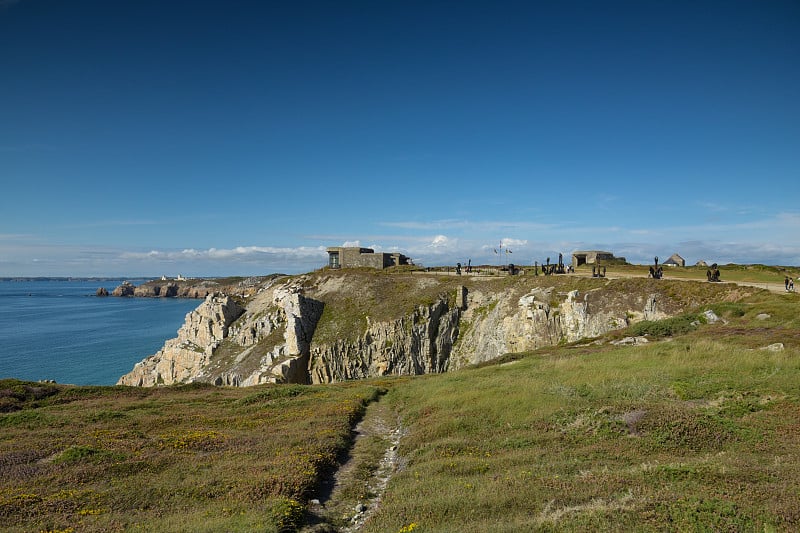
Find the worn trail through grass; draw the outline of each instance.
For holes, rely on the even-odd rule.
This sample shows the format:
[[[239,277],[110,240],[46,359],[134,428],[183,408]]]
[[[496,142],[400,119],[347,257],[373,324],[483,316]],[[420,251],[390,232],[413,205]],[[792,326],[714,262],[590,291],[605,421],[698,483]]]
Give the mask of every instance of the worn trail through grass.
[[[329,480],[323,483],[318,499],[312,502],[310,510],[317,525],[310,527],[309,531],[323,523],[330,525],[334,530],[346,533],[353,533],[359,531],[366,520],[378,510],[386,487],[395,472],[403,468],[403,462],[397,451],[404,431],[397,415],[387,406],[386,402],[375,401],[368,406],[362,419],[354,429],[353,445],[348,454],[346,459]]]

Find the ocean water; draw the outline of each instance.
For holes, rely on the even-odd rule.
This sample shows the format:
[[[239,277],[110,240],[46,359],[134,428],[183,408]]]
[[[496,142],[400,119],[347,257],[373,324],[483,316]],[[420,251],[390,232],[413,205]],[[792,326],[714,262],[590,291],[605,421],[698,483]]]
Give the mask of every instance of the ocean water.
[[[122,280],[68,281],[64,280],[0,281],[0,378],[15,378],[27,380],[53,379],[59,383],[83,385],[114,385],[120,376],[130,371],[136,363],[161,348],[165,340],[174,337],[184,321],[185,315],[200,304],[202,300],[167,298],[140,298],[96,297],[95,292],[100,286],[113,290]]]

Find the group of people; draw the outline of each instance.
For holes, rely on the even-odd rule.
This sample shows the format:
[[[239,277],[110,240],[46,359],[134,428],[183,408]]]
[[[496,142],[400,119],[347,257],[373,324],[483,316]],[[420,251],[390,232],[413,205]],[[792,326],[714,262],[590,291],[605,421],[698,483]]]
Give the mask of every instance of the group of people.
[[[787,292],[794,292],[794,281],[791,277],[787,276],[785,278],[785,288]]]

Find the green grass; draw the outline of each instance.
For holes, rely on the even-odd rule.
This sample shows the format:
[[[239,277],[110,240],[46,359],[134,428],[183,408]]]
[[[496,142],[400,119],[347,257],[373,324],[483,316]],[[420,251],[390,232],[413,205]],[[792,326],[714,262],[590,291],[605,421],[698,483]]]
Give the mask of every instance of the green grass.
[[[4,531],[284,531],[295,529],[304,519],[304,502],[349,446],[351,427],[382,390],[375,386],[357,383],[323,387],[293,385],[230,389],[193,385],[147,389],[119,387],[74,387],[1,380],[0,397],[16,398],[0,419],[0,519]]]
[[[646,334],[652,342],[631,347],[581,343],[504,356],[495,361],[452,373],[320,386],[288,385],[232,389],[200,384],[145,389],[124,387],[77,387],[0,379],[0,523],[5,531],[297,531],[307,519],[306,502],[347,452],[355,464],[337,502],[331,502],[329,520],[340,527],[354,503],[375,496],[367,486],[388,443],[384,435],[372,435],[351,451],[352,427],[368,408],[403,421],[402,467],[393,477],[378,509],[361,530],[374,532],[661,531],[797,531],[800,522],[800,295],[751,291],[747,299],[735,299],[740,290],[712,284],[630,279],[616,281],[581,279],[579,288],[611,295],[644,287],[657,289],[662,305],[698,305],[682,317],[632,326],[613,335]],[[569,279],[502,279],[489,281],[521,294],[542,283],[562,292],[571,287]],[[709,306],[726,322],[684,327]],[[430,286],[428,295],[451,292],[449,279]],[[759,349],[778,341],[786,348],[776,352]]]
[[[754,283],[783,283],[785,276],[796,278],[800,275],[800,268],[779,266],[726,264],[718,265],[722,281],[730,281]],[[706,273],[710,267],[686,266],[688,267],[663,267],[664,279],[676,279],[706,281]],[[608,265],[607,275],[612,276],[622,274],[648,277],[649,265]],[[578,267],[577,271],[583,273],[591,273],[591,265]]]
[[[702,325],[695,331],[672,340],[635,347],[576,347],[552,349],[516,358],[511,364],[488,365],[451,374],[418,378],[391,390],[386,399],[402,415],[409,432],[400,447],[409,464],[391,483],[379,512],[367,524],[365,531],[397,531],[414,522],[416,531],[497,531],[676,530],[795,531],[800,525],[800,360],[796,341],[781,353],[756,350],[736,344],[765,344],[762,330],[748,329],[751,314],[769,303],[777,320],[793,321],[797,303],[772,294],[741,305],[747,310],[727,308],[734,324]],[[733,343],[716,332],[740,327],[740,336],[753,336],[747,343]]]

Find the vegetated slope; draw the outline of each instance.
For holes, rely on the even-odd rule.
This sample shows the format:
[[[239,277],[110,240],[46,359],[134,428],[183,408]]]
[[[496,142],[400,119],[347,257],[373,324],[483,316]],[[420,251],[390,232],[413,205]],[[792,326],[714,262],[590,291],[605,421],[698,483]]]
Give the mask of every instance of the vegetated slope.
[[[2,531],[85,531],[94,532],[125,531],[293,531],[304,521],[304,503],[349,446],[351,429],[368,402],[374,401],[383,389],[369,384],[317,387],[293,385],[246,388],[224,388],[198,384],[155,388],[111,387],[82,387],[0,380],[0,520]]]
[[[155,388],[79,387],[0,380],[0,520],[7,531],[123,531],[136,529],[166,531],[296,531],[308,518],[304,510],[319,483],[347,450],[352,427],[367,405],[389,389],[380,404],[395,411],[404,428],[399,450],[401,466],[362,531],[664,530],[797,530],[800,525],[800,380],[798,296],[760,293],[743,301],[708,303],[726,322],[703,324],[694,311],[690,334],[676,335],[682,321],[638,323],[651,342],[641,346],[618,347],[605,343],[547,347],[443,374],[311,386],[263,385],[245,389],[197,384]],[[346,526],[350,517],[331,518],[331,529]]]
[[[800,526],[800,346],[797,295],[760,295],[742,302],[714,305],[728,324],[699,325],[692,333],[636,347],[586,346],[546,349],[450,374],[420,377],[392,390],[387,399],[402,416],[407,432],[400,449],[407,466],[393,478],[380,507],[362,531],[396,531],[402,528],[436,532],[637,530],[796,531]],[[669,336],[669,329],[653,327],[644,329]]]
[[[177,338],[167,342],[161,351],[136,365],[132,372],[120,379],[120,384],[154,385],[196,381],[241,386],[272,382],[324,383],[388,375],[410,375],[444,372],[514,352],[595,337],[638,321],[670,316],[715,300],[735,301],[757,289],[718,284],[642,279],[597,279],[569,276],[456,277],[393,269],[378,271],[371,269],[326,270],[264,282],[250,296],[225,299],[212,295],[188,317]]]

